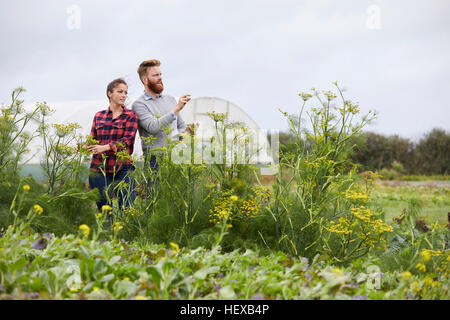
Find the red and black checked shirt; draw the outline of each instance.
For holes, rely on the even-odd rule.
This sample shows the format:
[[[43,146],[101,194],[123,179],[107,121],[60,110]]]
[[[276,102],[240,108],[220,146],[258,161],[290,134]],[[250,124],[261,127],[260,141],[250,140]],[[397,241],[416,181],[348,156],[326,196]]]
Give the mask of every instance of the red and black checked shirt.
[[[127,165],[131,164],[130,159],[123,162],[118,160],[115,154],[125,148],[130,156],[133,152],[135,137],[138,126],[138,117],[134,111],[129,110],[123,105],[123,113],[118,117],[112,120],[113,114],[110,108],[100,111],[95,114],[93,123],[90,135],[95,139],[98,140],[100,145],[110,144],[111,150],[104,153],[103,154],[107,156],[104,169],[108,173],[113,173],[119,171],[123,165]],[[103,168],[103,163],[102,154],[93,154],[91,162],[90,169],[94,171],[100,171],[99,167]]]

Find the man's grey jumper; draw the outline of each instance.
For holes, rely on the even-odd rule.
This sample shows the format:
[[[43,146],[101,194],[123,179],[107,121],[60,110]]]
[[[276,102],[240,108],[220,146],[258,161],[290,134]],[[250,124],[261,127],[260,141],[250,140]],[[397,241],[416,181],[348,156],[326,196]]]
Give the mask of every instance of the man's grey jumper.
[[[176,98],[168,95],[159,95],[156,99],[145,92],[139,98],[135,100],[132,106],[132,110],[138,115],[138,129],[140,137],[147,137],[151,136],[157,139],[152,140],[148,147],[150,148],[167,147],[167,136],[163,129],[167,126],[170,126],[173,130],[170,135],[173,137],[180,131],[181,132],[185,131],[186,125],[179,113],[176,117],[172,111],[177,104]],[[144,156],[147,156],[147,145],[141,138],[141,143]]]

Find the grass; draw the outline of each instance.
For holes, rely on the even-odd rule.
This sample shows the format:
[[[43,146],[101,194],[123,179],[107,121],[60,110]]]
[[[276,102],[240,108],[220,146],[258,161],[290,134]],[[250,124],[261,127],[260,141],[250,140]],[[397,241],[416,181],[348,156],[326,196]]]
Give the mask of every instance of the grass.
[[[391,222],[394,217],[399,216],[408,205],[408,200],[414,197],[420,199],[423,204],[423,208],[419,214],[419,218],[425,220],[428,224],[437,223],[443,225],[447,225],[448,221],[448,212],[450,212],[450,180],[449,176],[431,176],[416,175],[412,176],[406,176],[402,179],[398,181],[381,181],[376,184],[372,195],[376,200],[379,206],[384,209],[385,217],[385,222]],[[261,185],[271,187],[274,182],[274,176],[260,176]]]
[[[414,181],[429,182],[429,184],[417,185],[408,185],[398,184],[394,181],[390,181],[389,185],[383,183],[377,184],[373,194],[380,206],[384,208],[386,222],[391,222],[393,218],[401,214],[403,209],[407,207],[408,200],[412,195],[419,198],[423,201],[424,205],[418,218],[425,220],[428,224],[437,223],[445,225],[449,222],[447,216],[450,211],[450,186],[440,186],[431,183],[433,181],[445,182],[450,181],[448,176],[437,176],[427,177],[433,180],[426,180],[427,176],[415,176],[415,179],[402,179],[399,181]],[[42,170],[39,165],[28,165],[23,167],[22,175],[31,175],[41,183],[44,179]],[[274,181],[274,176],[261,176],[260,180],[263,185],[271,188]]]
[[[439,186],[431,184],[421,185],[395,185],[377,184],[374,191],[373,195],[376,199],[379,205],[385,209],[385,221],[391,221],[395,217],[401,214],[404,208],[407,208],[409,199],[414,198],[420,199],[423,204],[423,207],[419,214],[419,218],[425,220],[428,224],[437,223],[444,225],[448,224],[448,212],[450,212],[450,187],[446,186]]]

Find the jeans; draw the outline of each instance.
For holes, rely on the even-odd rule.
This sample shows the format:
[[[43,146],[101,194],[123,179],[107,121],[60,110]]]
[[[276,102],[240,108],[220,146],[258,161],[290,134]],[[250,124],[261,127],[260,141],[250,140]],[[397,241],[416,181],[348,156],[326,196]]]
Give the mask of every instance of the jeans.
[[[157,172],[159,168],[156,157],[155,155],[150,155],[150,159],[144,163],[144,169],[146,173],[150,171],[152,176],[153,174],[153,177],[149,177],[145,186],[145,192],[147,200],[150,196],[151,192],[151,186],[157,184],[157,178],[154,176],[157,176]],[[151,171],[147,168],[150,164],[150,167]]]
[[[133,205],[135,200],[135,187],[136,183],[134,179],[130,177],[129,172],[135,169],[130,165],[124,167],[116,173],[105,173],[105,175],[100,172],[92,172],[89,176],[89,184],[92,189],[98,188],[100,195],[100,200],[96,203],[100,213],[102,210],[102,206],[107,204],[111,205],[112,198],[115,186],[122,180],[127,184],[126,188],[123,187],[119,188],[118,201],[120,208]],[[106,192],[108,192],[108,196],[107,198]]]
[[[151,171],[152,171],[154,175],[158,170],[159,166],[157,162],[156,156],[154,155],[150,155],[150,158],[148,162],[146,161],[144,164],[144,168],[146,169],[148,165],[147,163],[149,163]],[[144,158],[147,159],[147,156]]]

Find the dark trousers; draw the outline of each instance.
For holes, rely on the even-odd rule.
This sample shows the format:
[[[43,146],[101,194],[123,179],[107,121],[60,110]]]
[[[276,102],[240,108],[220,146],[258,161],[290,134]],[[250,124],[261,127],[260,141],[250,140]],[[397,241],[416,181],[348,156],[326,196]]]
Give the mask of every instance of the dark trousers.
[[[144,164],[144,169],[146,173],[150,171],[152,176],[156,176],[159,168],[156,157],[155,155],[150,155],[150,157]],[[150,190],[152,183],[155,184],[157,183],[157,179],[154,177],[150,177],[152,178],[148,179],[146,186],[145,184],[145,188],[147,199],[151,194]],[[149,169],[148,171],[148,166],[150,166],[151,171]]]
[[[111,200],[113,195],[113,190],[115,186],[121,181],[123,181],[127,184],[127,188],[119,188],[118,196],[119,206],[121,208],[130,206],[134,204],[135,198],[135,180],[128,174],[135,169],[131,166],[124,166],[122,169],[115,173],[106,173],[105,175],[100,172],[92,172],[89,176],[89,184],[92,189],[98,188],[100,195],[100,200],[96,203],[100,213],[102,210],[102,206],[107,204],[111,205],[111,203],[108,203],[108,197]],[[108,196],[106,196],[106,189],[108,193]]]
[[[150,155],[150,157],[144,164],[144,168],[146,169],[149,164],[152,171],[153,172],[157,172],[159,166],[157,162],[156,156],[154,155]]]

